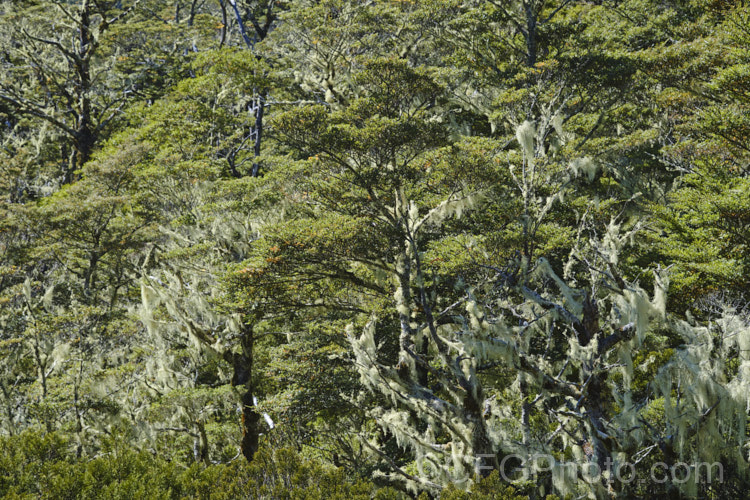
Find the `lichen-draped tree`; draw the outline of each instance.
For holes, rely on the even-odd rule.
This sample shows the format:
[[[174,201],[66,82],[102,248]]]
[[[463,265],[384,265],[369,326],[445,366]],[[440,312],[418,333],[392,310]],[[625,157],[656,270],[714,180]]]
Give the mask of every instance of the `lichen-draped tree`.
[[[137,3],[115,8],[89,0],[84,0],[79,3],[69,5],[62,2],[51,2],[58,16],[65,19],[66,23],[48,23],[36,7],[8,14],[8,22],[3,28],[12,30],[18,41],[13,41],[5,49],[9,63],[0,76],[0,100],[18,115],[38,118],[57,130],[71,146],[66,165],[60,171],[62,183],[72,182],[75,171],[83,166],[90,158],[105,129],[118,114],[128,97],[127,89],[110,89],[100,74],[115,64],[113,58],[99,58],[103,39],[112,26],[129,16]]]
[[[245,46],[259,62],[263,59],[255,44],[263,42],[278,24],[279,13],[284,10],[285,3],[271,0],[252,2],[250,6],[241,9],[235,0],[227,0],[231,7],[237,24],[237,28]],[[252,97],[247,106],[247,111],[251,113],[253,119],[252,123],[248,124],[245,140],[252,145],[253,160],[249,175],[257,178],[260,174],[260,158],[262,149],[264,129],[264,119],[268,105],[269,89],[264,87],[254,87],[251,93]],[[254,70],[257,83],[261,81],[267,70],[260,65]],[[233,155],[228,155],[227,160],[230,164],[232,174],[236,177],[242,176],[233,164]],[[226,6],[221,3],[222,9]]]
[[[342,292],[312,300],[305,294],[296,299],[301,307],[318,307],[356,315],[359,324],[370,320],[367,311],[380,310],[384,317],[369,322],[368,330],[373,336],[394,339],[397,353],[369,353],[388,360],[386,372],[400,388],[412,411],[374,416],[405,447],[417,452],[419,467],[424,465],[422,449],[406,439],[409,431],[389,425],[389,417],[396,414],[398,422],[421,426],[425,419],[435,418],[439,440],[451,435],[458,467],[463,455],[492,454],[494,446],[483,420],[484,400],[473,376],[454,363],[451,345],[439,333],[464,299],[454,291],[463,287],[444,270],[436,269],[443,246],[472,246],[463,233],[491,228],[493,238],[501,238],[521,249],[527,261],[540,242],[536,232],[554,231],[544,219],[571,180],[582,173],[593,175],[590,161],[578,160],[546,172],[532,160],[515,173],[500,163],[502,147],[500,141],[472,139],[440,149],[439,129],[431,127],[431,115],[439,116],[439,111],[425,111],[437,98],[440,90],[425,73],[396,60],[370,60],[356,79],[364,93],[345,110],[330,114],[318,107],[283,114],[274,124],[282,140],[310,158],[302,168],[306,175],[298,189],[299,224],[282,228],[268,228],[265,263],[254,262],[241,279],[247,283],[247,293],[272,301],[295,302],[294,295],[301,293],[317,296],[329,287],[315,291],[304,284],[313,278],[331,280]],[[450,221],[488,197],[492,200],[488,209],[504,218],[502,222],[483,219],[467,223]],[[534,150],[534,141],[555,134],[556,121],[549,115],[540,120],[543,131],[537,132],[531,124],[525,124],[519,137]],[[416,487],[438,488],[434,479],[420,479],[391,461],[387,464]],[[464,262],[467,258],[451,256],[454,272],[478,273]],[[388,462],[389,458],[366,435],[362,443]],[[452,425],[450,418],[460,414],[464,417],[462,431]],[[514,182],[526,196],[510,196]],[[507,238],[509,223],[522,234]],[[439,478],[446,482],[447,468]],[[428,446],[440,446],[434,439]],[[474,430],[467,436],[466,425]],[[440,238],[438,228],[447,232]],[[436,371],[433,362],[444,368]]]
[[[659,450],[663,461],[671,467],[678,463],[703,464],[690,472],[687,481],[677,487],[686,495],[697,496],[719,493],[741,497],[750,479],[748,473],[750,433],[748,429],[748,410],[750,402],[750,319],[746,306],[717,301],[706,322],[673,320],[671,327],[679,336],[681,343],[667,363],[660,367],[652,385],[656,406],[662,413],[660,421],[649,421],[644,429],[645,441]]]
[[[660,285],[652,305],[641,288],[613,276],[618,251],[625,239],[613,222],[601,243],[571,254],[567,272],[573,273],[577,261],[591,275],[580,279],[589,289],[571,289],[544,257],[531,259],[543,251],[539,247],[541,234],[548,232],[557,206],[580,176],[592,179],[597,169],[590,159],[571,159],[566,166],[564,152],[545,152],[541,142],[550,134],[556,134],[554,120],[542,117],[538,128],[528,121],[517,129],[517,153],[485,152],[509,163],[505,175],[497,180],[507,184],[493,194],[517,200],[517,206],[504,206],[519,233],[514,240],[518,253],[502,265],[483,265],[494,271],[488,275],[475,274],[474,280],[457,285],[463,293],[454,301],[431,303],[426,298],[434,292],[425,287],[424,256],[411,247],[397,268],[400,283],[414,281],[415,294],[402,285],[395,294],[403,331],[412,328],[417,339],[428,338],[431,347],[419,350],[402,340],[398,364],[384,363],[374,341],[379,319],[374,314],[361,335],[350,332],[358,368],[366,385],[388,397],[392,405],[373,409],[371,414],[404,445],[414,450],[421,475],[412,475],[399,468],[395,471],[415,487],[436,488],[448,481],[470,485],[480,456],[491,466],[497,454],[518,453],[528,457],[537,452],[551,452],[550,442],[563,436],[578,436],[561,446],[570,450],[590,442],[595,462],[601,466],[614,456],[608,424],[614,416],[606,409],[614,397],[605,379],[609,364],[644,338],[649,320],[663,309],[663,291]],[[532,414],[539,414],[536,405],[545,408],[551,421],[559,423],[559,428],[540,441],[533,439]],[[486,382],[512,376],[519,399],[507,401],[509,387]],[[501,410],[503,403],[521,408],[513,427]],[[421,227],[419,210],[413,205],[407,227]],[[418,320],[411,310],[424,310],[424,319]],[[568,485],[555,475],[559,489],[565,491]],[[485,206],[490,206],[492,194],[485,194]],[[539,352],[539,343],[548,345]],[[420,364],[427,373],[418,373]],[[582,216],[579,224],[588,224]]]
[[[235,133],[234,123],[246,119],[245,113],[234,117],[226,101],[234,96],[233,90],[245,88],[255,77],[238,71],[246,62],[237,52],[225,49],[210,61],[197,57],[198,77],[180,86],[163,106],[155,106],[144,116],[142,134],[151,141],[152,155],[136,167],[154,195],[150,201],[162,216],[159,234],[148,257],[142,261],[142,316],[153,342],[163,348],[156,349],[152,367],[159,394],[164,395],[175,389],[185,389],[184,406],[177,397],[171,400],[176,407],[192,407],[190,393],[204,399],[204,386],[230,384],[236,388],[240,411],[242,436],[241,451],[249,461],[257,450],[260,416],[255,410],[255,337],[253,329],[257,317],[251,306],[240,310],[232,309],[222,298],[221,278],[230,265],[246,258],[262,224],[283,216],[283,212],[272,210],[264,196],[263,181],[249,177],[229,180],[221,177],[231,177],[221,153],[229,148],[242,149],[243,136]],[[205,437],[201,429],[208,421],[191,419],[189,410],[178,415],[182,421],[171,430],[195,434],[199,460],[207,459]],[[231,375],[226,376],[216,360],[230,367]],[[217,389],[217,403],[226,397],[226,391]],[[236,160],[253,159],[252,152],[246,152]],[[181,352],[186,352],[191,361],[181,366],[185,358]],[[213,414],[204,412],[202,418],[212,418]],[[164,126],[176,122],[178,127]],[[200,367],[204,360],[210,366]],[[202,375],[190,376],[191,371]]]
[[[283,140],[308,157],[296,196],[299,223],[266,230],[265,262],[254,261],[239,276],[251,296],[350,313],[354,321],[347,333],[363,383],[382,397],[369,407],[369,414],[386,432],[381,436],[361,432],[361,442],[391,469],[390,477],[417,489],[437,490],[447,482],[472,483],[479,454],[489,463],[513,453],[526,458],[536,453],[555,453],[608,469],[649,452],[653,404],[633,383],[652,348],[655,329],[663,323],[666,276],[657,269],[653,297],[618,271],[618,257],[641,225],[623,215],[602,226],[600,208],[617,205],[628,208],[629,200],[606,200],[578,208],[577,193],[603,169],[593,159],[576,156],[574,136],[563,131],[561,111],[554,109],[517,127],[514,147],[505,142],[474,139],[439,148],[420,142],[421,120],[430,115],[421,111],[430,79],[400,61],[371,61],[356,79],[364,92],[347,110],[331,113],[317,107],[283,114],[274,125]],[[628,494],[637,491],[605,474],[594,477],[559,465],[540,482],[564,492]],[[412,452],[418,474],[383,450],[387,435]],[[335,283],[317,291],[305,284],[314,279]]]
[[[256,339],[253,329],[258,317],[255,310],[236,310],[223,303],[221,279],[229,264],[245,258],[265,217],[274,218],[259,201],[255,207],[252,186],[223,186],[218,182],[205,182],[191,187],[191,196],[196,204],[193,208],[193,224],[172,224],[166,231],[172,236],[154,256],[157,262],[145,263],[142,280],[142,317],[155,343],[164,347],[156,351],[152,368],[164,393],[187,386],[186,401],[190,401],[191,390],[198,390],[198,396],[205,385],[213,386],[230,383],[235,389],[241,422],[242,437],[239,450],[250,461],[258,448],[258,437],[261,432],[260,415],[255,408],[257,395],[255,361]],[[177,357],[178,349],[194,351],[203,359],[221,360],[231,369],[231,375],[222,375],[223,370],[195,365],[181,367]],[[188,428],[197,425],[194,432],[201,451],[208,447],[200,427],[207,422],[187,419]],[[248,213],[228,209],[235,197],[244,199],[241,204]],[[202,377],[190,376],[190,371],[206,374]],[[217,392],[217,403],[226,396]],[[204,460],[207,452],[202,451],[197,456]],[[213,381],[207,384],[197,379],[206,378]],[[183,404],[176,398],[173,403],[178,407]],[[187,371],[175,379],[169,373],[179,374]]]
[[[146,181],[153,198],[151,202],[162,216],[160,234],[150,259],[143,264],[144,299],[144,313],[149,319],[162,305],[171,320],[159,325],[148,320],[154,338],[169,338],[165,345],[178,344],[190,337],[196,350],[224,360],[234,372],[228,381],[219,374],[218,379],[230,383],[240,391],[243,436],[242,451],[249,461],[257,449],[259,414],[255,411],[254,364],[255,335],[252,329],[257,318],[251,306],[242,310],[230,310],[221,299],[221,277],[230,266],[245,259],[263,222],[281,217],[284,213],[255,200],[265,200],[264,181],[251,178],[252,168],[242,167],[257,161],[254,147],[248,147],[248,127],[252,130],[257,116],[247,107],[257,87],[269,85],[266,65],[238,50],[227,48],[196,55],[194,63],[195,77],[181,83],[164,99],[141,116],[133,116],[142,126],[137,139],[149,143],[152,156],[138,166],[139,173]],[[161,364],[166,367],[175,361],[167,356]]]
[[[144,400],[135,388],[138,369],[126,374],[119,372],[121,364],[133,359],[133,324],[127,320],[127,283],[134,275],[135,263],[144,244],[153,234],[150,230],[152,214],[137,202],[137,182],[130,169],[142,156],[143,150],[137,147],[101,151],[80,171],[81,179],[34,205],[9,207],[7,224],[16,226],[20,239],[4,241],[8,258],[1,290],[3,307],[0,313],[0,321],[3,325],[3,357],[2,396],[8,424],[15,428],[1,431],[15,433],[39,426],[49,431],[67,428],[73,430],[79,453],[95,451],[101,444],[100,437],[128,420],[128,414],[141,408]],[[122,397],[131,390],[130,398]]]
[[[419,385],[393,367],[380,363],[373,337],[376,317],[360,335],[350,333],[359,371],[368,386],[390,397],[391,405],[371,410],[374,417],[398,437],[401,444],[413,448],[421,475],[412,477],[397,471],[420,487],[437,487],[448,482],[469,485],[479,470],[491,470],[497,466],[494,457],[513,454],[528,459],[535,454],[572,453],[581,461],[590,453],[592,461],[605,470],[608,459],[617,467],[627,446],[633,446],[628,426],[636,417],[627,387],[623,392],[606,380],[609,370],[641,343],[649,318],[658,314],[659,295],[653,303],[641,289],[632,286],[598,299],[610,302],[612,309],[599,311],[586,303],[587,292],[568,288],[543,259],[520,275],[499,270],[488,290],[504,298],[492,300],[478,298],[480,287],[472,288],[436,333],[436,340],[445,346],[430,358],[439,391]],[[579,491],[587,478],[566,475],[564,467],[552,472],[553,485],[562,493]],[[486,383],[494,371],[515,373],[513,384],[506,386]],[[534,289],[533,278],[557,280],[561,288],[540,293]],[[600,494],[607,491],[606,479],[599,483],[593,480],[589,487]],[[558,425],[550,432],[540,432],[539,418]],[[619,414],[611,412],[614,401],[623,406]],[[535,345],[546,339],[546,349],[540,352]],[[549,354],[567,348],[559,359]],[[608,324],[599,320],[598,314],[606,313]],[[489,469],[478,469],[480,463]]]
[[[426,73],[397,60],[382,59],[367,62],[356,78],[364,94],[347,109],[329,115],[323,107],[313,107],[283,114],[273,123],[280,139],[311,159],[300,166],[306,174],[296,176],[296,219],[279,227],[266,228],[264,250],[271,253],[251,262],[238,276],[248,295],[273,303],[289,303],[304,308],[367,318],[360,313],[389,303],[388,323],[398,327],[398,336],[388,341],[398,346],[396,363],[404,376],[426,384],[430,370],[425,357],[434,339],[415,328],[409,315],[421,309],[434,327],[437,323],[432,313],[435,298],[427,288],[428,278],[422,270],[421,254],[442,220],[475,204],[481,197],[481,188],[469,193],[462,185],[488,186],[490,174],[481,156],[486,146],[482,141],[454,146],[467,152],[466,158],[451,154],[452,148],[439,149],[445,142],[444,135],[427,110],[441,90]],[[328,284],[316,288],[307,284],[321,279]]]
[[[527,122],[518,129],[517,137],[522,153],[522,167],[509,165],[517,197],[524,201],[517,224],[523,236],[517,256],[502,266],[484,265],[491,273],[462,284],[463,297],[449,304],[432,324],[428,310],[423,321],[413,313],[408,317],[415,329],[432,340],[430,348],[421,354],[430,372],[423,380],[384,358],[375,340],[380,316],[374,313],[361,333],[351,329],[349,335],[363,383],[386,397],[387,404],[370,409],[374,418],[414,452],[419,474],[411,474],[393,464],[395,472],[416,488],[438,489],[447,482],[470,484],[479,460],[490,470],[502,458],[513,455],[529,462],[537,454],[555,458],[548,475],[541,474],[538,484],[552,486],[562,494],[632,495],[676,489],[687,493],[714,488],[695,468],[686,483],[674,478],[660,491],[643,470],[636,473],[647,481],[620,481],[617,471],[626,463],[638,464],[656,449],[670,467],[680,460],[693,463],[723,464],[742,471],[747,459],[737,452],[747,441],[746,421],[747,389],[744,348],[748,323],[726,312],[717,323],[720,336],[710,341],[711,329],[666,320],[665,311],[668,274],[656,268],[652,297],[635,282],[622,278],[617,258],[641,225],[614,220],[605,228],[597,228],[586,211],[580,217],[577,235],[566,264],[555,269],[545,257],[528,259],[539,239],[536,233],[545,221],[556,216],[554,208],[565,197],[575,196],[570,187],[577,176],[595,177],[592,160],[573,160],[562,171],[538,148],[535,128]],[[679,332],[683,342],[660,358],[652,353],[661,328]],[[552,197],[540,196],[540,179],[555,186]],[[654,370],[655,379],[644,387],[639,372]],[[419,281],[419,257],[412,255],[414,272]],[[665,428],[660,418],[661,407],[668,422]],[[721,360],[729,356],[731,369]]]

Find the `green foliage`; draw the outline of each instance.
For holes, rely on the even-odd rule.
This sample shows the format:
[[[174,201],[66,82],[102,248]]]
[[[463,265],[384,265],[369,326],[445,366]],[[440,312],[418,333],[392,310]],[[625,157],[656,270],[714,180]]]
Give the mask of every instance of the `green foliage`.
[[[748,295],[750,103],[750,16],[746,3],[714,0],[307,1],[240,0],[232,2],[45,0],[0,3],[0,492],[7,497],[176,498],[450,498],[637,497],[744,498],[747,489]],[[540,453],[554,457],[559,468],[535,472],[534,481],[506,483],[497,473],[477,476],[477,454],[493,465],[514,453],[518,462]],[[724,482],[655,482],[647,475],[650,466],[714,460],[724,465]],[[602,465],[608,461],[637,464],[636,482],[564,472],[561,464]]]
[[[687,310],[702,315],[707,303],[715,299],[733,301],[746,299],[748,269],[747,250],[750,233],[748,197],[748,147],[746,134],[748,110],[747,49],[750,45],[750,37],[742,23],[749,16],[747,7],[736,6],[719,11],[723,18],[711,32],[701,33],[688,43],[678,54],[685,64],[701,64],[701,78],[688,83],[676,82],[665,94],[694,112],[680,111],[675,120],[676,133],[681,138],[665,150],[668,160],[680,173],[678,188],[670,194],[669,204],[653,207],[661,237],[650,238],[651,252],[663,261],[675,264],[672,308],[681,315]],[[710,46],[718,52],[703,50]]]
[[[235,461],[228,465],[204,467],[198,463],[186,468],[154,455],[125,448],[113,437],[100,457],[78,462],[70,455],[68,444],[60,435],[26,433],[14,438],[3,438],[0,442],[2,453],[0,495],[9,498],[89,498],[93,499],[160,498],[228,499],[248,496],[260,499],[344,499],[397,498],[401,497],[393,490],[379,489],[375,495],[375,485],[365,481],[349,482],[342,472],[315,461],[306,460],[291,449],[271,450],[265,447],[257,454],[254,462]]]

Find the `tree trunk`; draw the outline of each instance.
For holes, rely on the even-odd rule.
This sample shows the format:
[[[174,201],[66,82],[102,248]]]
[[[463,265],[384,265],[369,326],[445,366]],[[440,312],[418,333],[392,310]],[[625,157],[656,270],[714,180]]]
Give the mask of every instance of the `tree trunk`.
[[[537,58],[537,14],[530,1],[528,2],[524,2],[524,7],[526,18],[526,31],[527,59],[527,66],[531,67],[535,65]]]
[[[486,477],[494,470],[498,470],[499,466],[496,455],[496,451],[489,436],[483,413],[483,393],[480,387],[476,387],[476,398],[471,392],[464,398],[464,410],[468,419],[473,425],[471,439],[474,456],[477,460],[482,457],[481,463],[485,466],[476,471],[482,477]]]
[[[255,410],[254,389],[252,377],[254,336],[252,326],[244,326],[241,338],[241,352],[233,355],[233,376],[232,385],[246,388],[241,397],[242,413],[241,419],[243,436],[241,443],[241,450],[247,461],[252,461],[254,454],[258,450],[259,434],[259,425],[260,416]]]
[[[72,183],[77,177],[75,171],[81,168],[90,158],[97,139],[92,122],[91,87],[92,87],[90,61],[96,49],[97,42],[94,38],[92,32],[91,11],[91,4],[86,0],[81,7],[78,23],[78,40],[79,46],[77,50],[71,57],[75,71],[77,105],[73,145],[75,149],[71,156],[67,171],[63,176],[63,183]]]
[[[260,169],[260,164],[258,160],[261,153],[261,149],[263,126],[263,121],[265,104],[267,92],[265,91],[261,91],[255,101],[255,121],[253,133],[255,137],[253,155],[254,153],[254,159],[251,172],[251,177],[258,177]]]

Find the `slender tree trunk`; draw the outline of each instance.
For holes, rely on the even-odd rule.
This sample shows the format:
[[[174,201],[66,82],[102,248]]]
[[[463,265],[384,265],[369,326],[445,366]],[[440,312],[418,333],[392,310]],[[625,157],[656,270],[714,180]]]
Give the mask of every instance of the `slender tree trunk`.
[[[78,25],[78,42],[79,46],[73,57],[73,63],[75,71],[77,103],[75,126],[73,141],[75,152],[72,153],[67,172],[63,176],[63,183],[73,182],[77,178],[75,171],[81,168],[90,158],[97,139],[94,126],[92,122],[91,87],[91,77],[90,60],[96,48],[96,41],[93,36],[90,10],[91,6],[90,1],[85,1],[81,7]]]
[[[251,171],[251,177],[258,177],[260,173],[260,164],[258,160],[261,152],[261,148],[263,132],[263,121],[267,95],[267,90],[259,90],[254,100],[253,109],[255,120],[252,132],[254,140],[253,153],[254,159]],[[240,33],[248,49],[253,50],[256,42],[264,40],[268,34],[275,16],[272,12],[272,7],[273,3],[269,4],[265,25],[262,27],[252,15],[251,20],[255,33],[253,40],[249,36],[246,27],[237,5],[236,0],[228,0],[232,6]],[[225,19],[226,11],[222,0],[220,0],[223,19]],[[256,55],[257,60],[262,58],[258,55]]]
[[[526,18],[526,24],[527,66],[531,67],[536,64],[537,56],[537,15],[531,1],[523,2]]]
[[[98,261],[101,256],[98,252],[92,251],[89,256],[89,262],[87,268],[85,269],[83,279],[84,277],[83,290],[84,295],[89,301],[93,300],[91,294],[94,287],[94,283],[97,265],[98,265]]]
[[[258,177],[260,169],[260,163],[257,161],[261,153],[261,148],[263,128],[263,118],[267,93],[265,90],[260,92],[258,96],[255,100],[255,107],[254,111],[255,117],[255,122],[253,132],[255,141],[254,142],[254,161],[252,166],[251,175],[253,177]]]
[[[209,448],[207,435],[204,423],[199,421],[195,422],[198,432],[197,436],[194,443],[194,458],[196,462],[201,462],[206,465],[210,465],[208,453]]]
[[[236,1],[237,0],[229,0],[233,8],[235,16],[238,26],[240,33],[248,48],[252,49],[254,44],[248,35],[238,7]]]
[[[228,22],[226,5],[225,0],[218,0],[219,5],[220,7],[222,23],[222,27],[220,29],[220,39],[219,48],[223,47],[226,41],[227,27]]]
[[[521,421],[523,436],[523,446],[528,447],[531,441],[530,418],[531,406],[527,400],[529,395],[527,379],[528,375],[524,373],[519,374],[520,380],[520,389],[522,401],[521,414]]]
[[[463,408],[468,419],[473,425],[471,436],[472,448],[476,459],[482,458],[482,462],[485,467],[478,470],[480,477],[486,477],[494,470],[499,470],[499,465],[497,461],[495,448],[491,441],[484,417],[483,412],[483,391],[477,382],[475,386],[476,391],[469,391],[463,401]]]
[[[190,9],[187,25],[188,27],[192,27],[193,26],[196,13],[197,0],[193,0],[191,4]]]
[[[247,461],[252,461],[254,455],[258,448],[259,436],[259,425],[260,415],[255,411],[254,390],[252,376],[254,339],[252,326],[245,326],[241,339],[241,352],[233,355],[233,367],[234,371],[232,385],[245,387],[241,397],[242,413],[241,417],[243,436],[241,442],[241,450]]]

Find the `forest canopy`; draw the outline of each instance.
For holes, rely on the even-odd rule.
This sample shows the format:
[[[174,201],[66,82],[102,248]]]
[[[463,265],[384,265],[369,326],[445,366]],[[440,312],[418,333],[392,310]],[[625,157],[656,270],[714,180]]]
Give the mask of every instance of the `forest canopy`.
[[[750,5],[728,0],[5,0],[0,3],[0,496],[16,498],[503,498],[746,498],[750,472]]]

